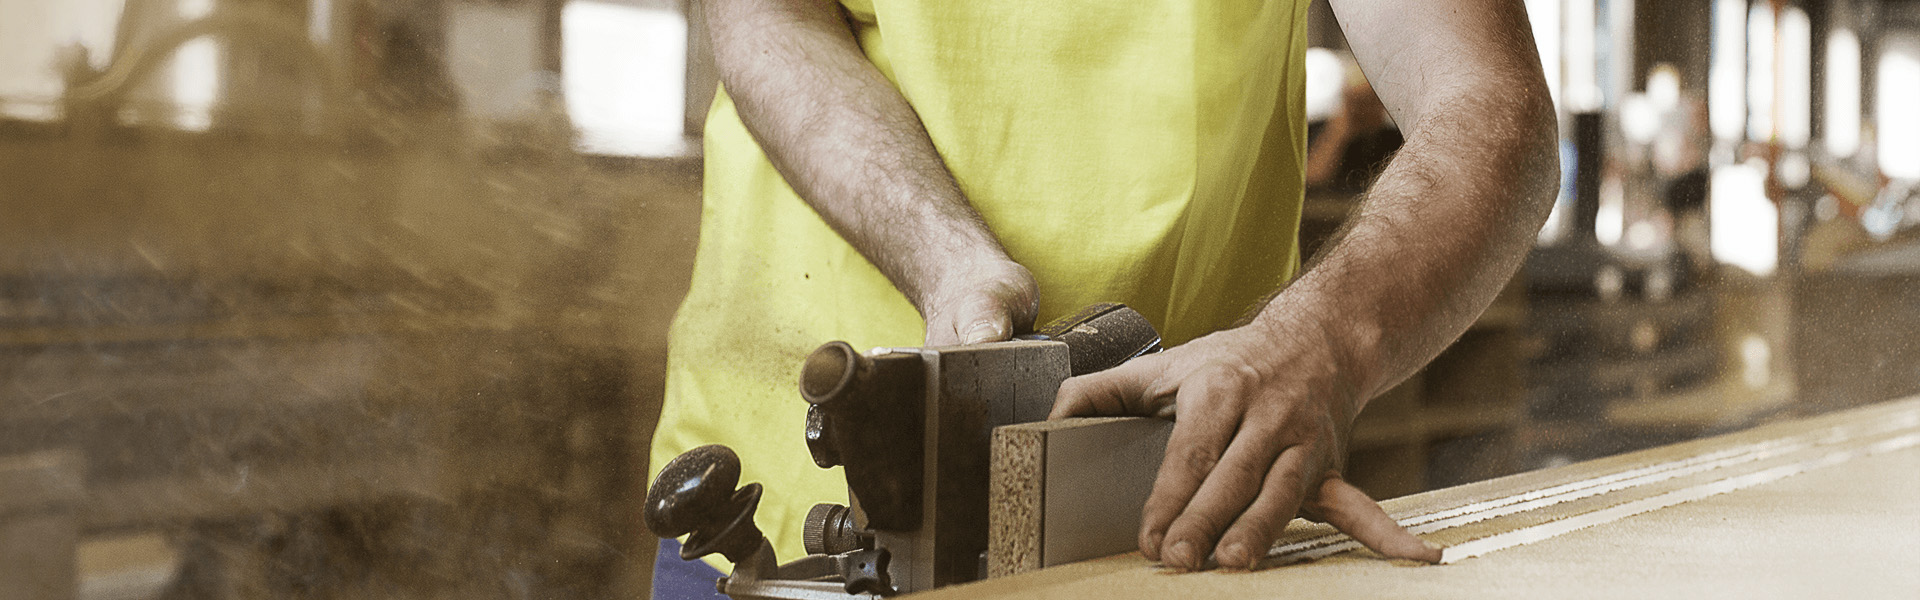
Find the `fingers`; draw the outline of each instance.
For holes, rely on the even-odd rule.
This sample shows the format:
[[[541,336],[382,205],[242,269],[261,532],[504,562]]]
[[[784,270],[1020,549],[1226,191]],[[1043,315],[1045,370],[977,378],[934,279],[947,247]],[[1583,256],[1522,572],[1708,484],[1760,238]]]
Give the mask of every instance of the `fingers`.
[[[922,345],[929,347],[937,347],[959,345],[962,339],[956,328],[955,321],[939,320],[929,318],[927,324],[927,330]]]
[[[1319,485],[1313,501],[1315,511],[1329,523],[1372,550],[1386,557],[1437,563],[1443,558],[1441,549],[1422,540],[1402,527],[1373,500],[1360,490],[1334,474],[1325,478]]]
[[[962,344],[974,344],[1006,340],[1010,338],[1012,329],[1010,314],[1003,310],[991,310],[973,319],[970,325],[966,325],[962,339]]]
[[[1150,416],[1172,404],[1171,398],[1153,388],[1163,372],[1160,362],[1154,356],[1128,362],[1118,367],[1065,380],[1056,394],[1056,399],[1048,417],[1049,420],[1080,416]]]
[[[1215,537],[1228,523],[1232,515],[1209,511],[1195,513],[1179,532],[1182,536],[1175,538],[1168,535],[1176,520],[1184,515],[1204,482],[1215,470],[1240,425],[1240,412],[1225,410],[1186,410],[1171,434],[1160,470],[1142,512],[1142,527],[1139,540],[1143,556],[1180,568],[1201,569]],[[1211,400],[1220,384],[1208,377],[1190,381],[1178,390],[1175,402],[1192,408]],[[1216,492],[1209,500],[1209,506],[1224,506],[1237,496]],[[1248,457],[1236,455],[1231,467],[1242,470]],[[1245,492],[1248,502],[1253,494]]]
[[[1305,450],[1297,445],[1283,452],[1272,440],[1272,436],[1252,434],[1243,430],[1181,514],[1169,527],[1166,537],[1169,548],[1185,547],[1201,549],[1196,556],[1174,551],[1163,552],[1164,562],[1170,566],[1187,569],[1203,569],[1206,552],[1210,549],[1223,567],[1250,568],[1264,555],[1267,548],[1296,511],[1304,491],[1300,481]]]
[[[936,313],[929,318],[925,345],[932,347],[982,343],[1008,340],[1011,336],[1013,316],[1003,304],[990,296],[980,296],[940,313]]]
[[[1307,489],[1306,473],[1312,472],[1306,466],[1312,462],[1309,449],[1304,446],[1292,446],[1285,450],[1265,474],[1264,481],[1258,483],[1259,495],[1220,539],[1215,555],[1222,568],[1254,570],[1299,510]]]
[[[1366,546],[1387,557],[1437,562],[1442,553],[1397,525],[1374,501],[1335,474],[1328,448],[1338,447],[1336,434],[1327,423],[1303,424],[1314,416],[1296,411],[1308,405],[1256,401],[1262,388],[1258,373],[1236,368],[1183,368],[1193,358],[1177,351],[1137,359],[1110,370],[1065,380],[1058,393],[1049,419],[1093,415],[1151,415],[1177,405],[1181,410],[1154,484],[1143,509],[1138,541],[1143,556],[1177,569],[1204,569],[1210,554],[1224,567],[1254,569],[1293,517],[1304,509],[1319,515]]]
[[[997,260],[965,262],[959,268],[959,275],[951,278],[948,284],[928,296],[926,301],[914,301],[926,319],[927,331],[925,346],[944,346],[1004,341],[1032,327],[1038,308],[1038,288],[1029,270],[1017,263],[1002,259]]]

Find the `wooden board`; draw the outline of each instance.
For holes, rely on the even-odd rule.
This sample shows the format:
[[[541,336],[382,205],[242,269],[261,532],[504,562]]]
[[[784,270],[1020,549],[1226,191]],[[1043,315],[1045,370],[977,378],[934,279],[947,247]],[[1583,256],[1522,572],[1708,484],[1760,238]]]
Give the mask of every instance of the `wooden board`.
[[[1173,422],[1142,418],[1085,418],[997,427],[993,436],[989,526],[988,576],[998,577],[1071,562],[1127,552],[1136,548],[1140,513],[1157,473]]]
[[[1424,598],[1827,597],[1911,597],[1920,587],[1920,535],[1920,501],[1920,397],[1391,500],[1382,503],[1391,515],[1422,536],[1447,546],[1445,565],[1415,566],[1381,560],[1325,526],[1295,520],[1259,572],[1174,574],[1130,553],[934,591],[927,598],[1221,598],[1264,597],[1301,589],[1326,598],[1420,597]]]

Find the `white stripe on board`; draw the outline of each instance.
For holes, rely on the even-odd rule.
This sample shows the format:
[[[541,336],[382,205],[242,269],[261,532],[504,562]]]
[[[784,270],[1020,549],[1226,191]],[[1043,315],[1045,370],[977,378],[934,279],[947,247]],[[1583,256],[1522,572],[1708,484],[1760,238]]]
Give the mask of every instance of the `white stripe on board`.
[[[1652,484],[1709,471],[1736,466],[1919,427],[1920,411],[1910,410],[1882,417],[1868,425],[1841,425],[1790,437],[1741,445],[1732,448],[1458,506],[1404,518],[1399,522],[1415,534],[1429,533],[1576,500]],[[1778,479],[1838,462],[1825,462],[1837,456],[1839,461],[1920,443],[1920,434],[1910,434],[1876,442],[1862,449],[1836,452],[1817,459],[1740,475],[1732,475],[1684,489],[1457,545],[1443,553],[1447,560],[1470,557],[1672,505]],[[1321,558],[1362,547],[1343,533],[1334,533],[1274,547],[1267,557],[1277,565]],[[1726,488],[1728,481],[1737,483],[1736,487]],[[1628,513],[1613,513],[1634,506]],[[1766,473],[1773,478],[1755,478]]]

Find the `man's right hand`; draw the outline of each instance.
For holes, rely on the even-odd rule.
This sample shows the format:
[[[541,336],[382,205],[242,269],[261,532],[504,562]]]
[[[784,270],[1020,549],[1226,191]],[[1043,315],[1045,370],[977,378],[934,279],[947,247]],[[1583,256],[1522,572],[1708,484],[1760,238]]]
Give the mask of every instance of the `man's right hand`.
[[[914,301],[926,321],[925,346],[942,346],[1003,341],[1018,333],[1030,330],[1036,317],[1038,302],[1037,284],[1028,269],[1008,259],[988,259],[955,266],[943,275],[925,300]]]
[[[926,346],[1001,341],[1032,326],[1039,296],[1032,275],[1009,257],[947,169],[914,110],[894,85],[866,57],[835,0],[708,0],[704,4],[719,76],[743,123],[790,186],[833,229],[893,283],[919,311],[926,322]]]

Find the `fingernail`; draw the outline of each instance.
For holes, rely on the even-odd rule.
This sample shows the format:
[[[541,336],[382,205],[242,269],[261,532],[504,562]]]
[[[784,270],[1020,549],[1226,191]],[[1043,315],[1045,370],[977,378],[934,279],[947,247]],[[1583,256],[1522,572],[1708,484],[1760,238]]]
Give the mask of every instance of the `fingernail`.
[[[1195,557],[1195,553],[1192,545],[1189,541],[1183,540],[1174,544],[1167,554],[1165,563],[1183,569],[1197,569],[1199,561]]]
[[[972,344],[981,343],[993,340],[997,338],[999,334],[999,327],[991,323],[983,322],[975,325],[969,329],[964,339],[964,344]]]
[[[1249,556],[1244,545],[1238,542],[1233,542],[1221,547],[1216,551],[1216,555],[1222,567],[1233,569],[1246,569],[1251,567],[1252,561]]]
[[[1150,560],[1158,560],[1161,548],[1164,538],[1163,534],[1156,532],[1154,533],[1149,533],[1146,539],[1147,541],[1143,548],[1144,552]]]

